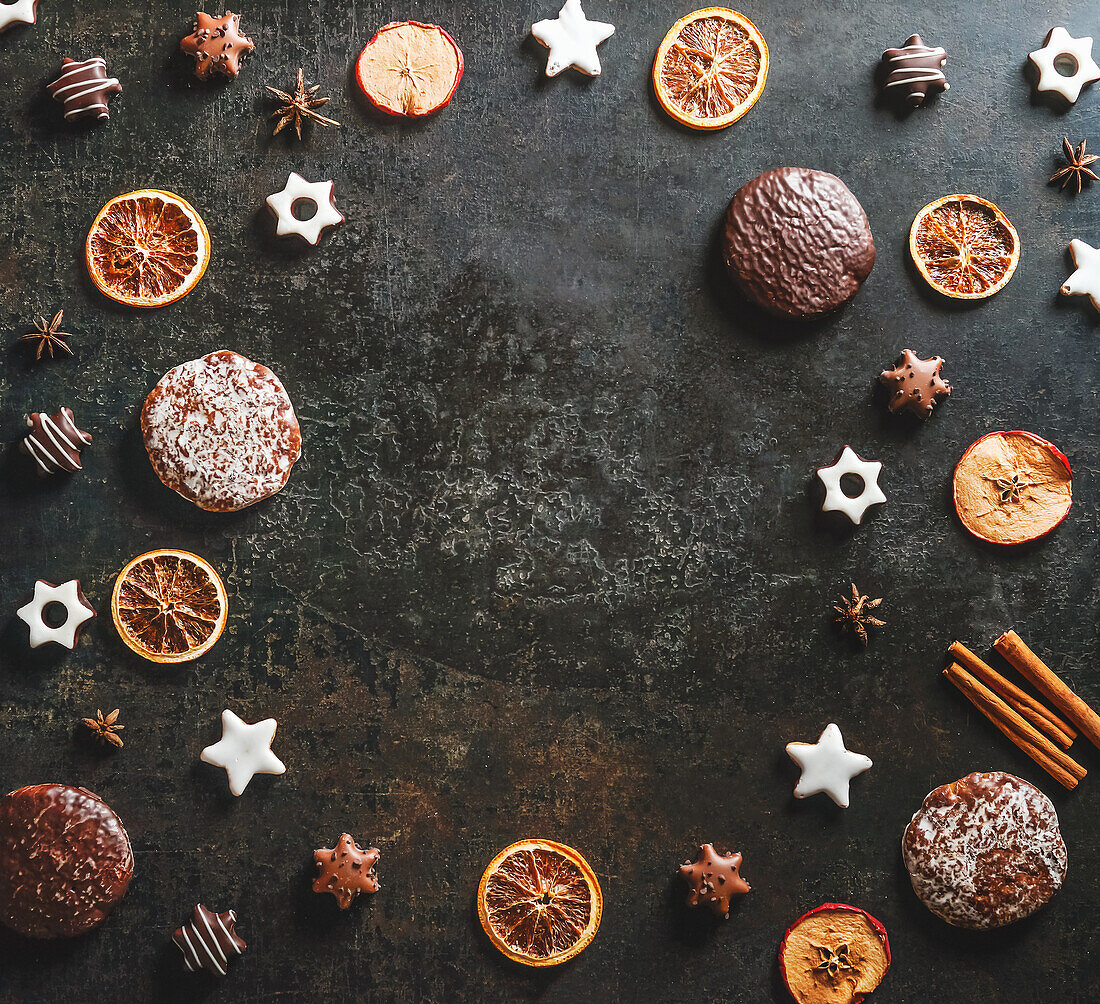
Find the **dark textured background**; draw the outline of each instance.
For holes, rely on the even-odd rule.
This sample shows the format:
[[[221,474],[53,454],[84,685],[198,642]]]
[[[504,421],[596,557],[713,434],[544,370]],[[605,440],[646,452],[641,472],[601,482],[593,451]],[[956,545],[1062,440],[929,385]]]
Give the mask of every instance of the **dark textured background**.
[[[775,949],[788,922],[824,900],[852,901],[885,921],[896,956],[882,1001],[1095,1001],[1099,882],[1095,777],[1068,796],[986,724],[938,676],[954,636],[981,650],[1012,625],[1087,697],[1097,702],[1097,316],[1083,299],[1059,303],[1069,238],[1100,239],[1100,189],[1074,199],[1046,185],[1064,133],[1100,148],[1100,86],[1065,113],[1033,99],[1023,62],[1053,23],[1100,35],[1092,3],[887,4],[762,0],[748,9],[772,48],[765,95],[742,122],[712,136],[681,131],[658,110],[648,85],[653,52],[684,3],[588,2],[590,16],[616,23],[600,79],[542,77],[545,53],[525,32],[554,2],[253,2],[242,13],[258,52],[233,86],[195,86],[174,51],[193,13],[182,3],[42,1],[39,25],[0,37],[0,322],[7,342],[62,306],[77,358],[33,367],[15,350],[0,359],[2,438],[16,441],[24,412],[70,405],[95,439],[83,474],[38,485],[5,465],[0,493],[0,606],[9,618],[35,579],[79,577],[101,616],[74,653],[30,654],[21,624],[6,624],[0,646],[0,789],[49,780],[86,785],[106,798],[128,825],[138,864],[129,896],[104,928],[74,943],[32,944],[0,934],[0,1001],[781,1001]],[[915,900],[898,857],[901,830],[930,787],[990,767],[1033,779],[1056,801],[1071,856],[1067,886],[1046,912],[998,935],[959,934]],[[301,418],[306,452],[281,496],[236,516],[205,515],[155,482],[134,426],[143,396],[169,366],[225,346],[268,364],[283,378]],[[865,204],[879,248],[875,271],[847,311],[814,328],[784,331],[733,296],[716,255],[717,224],[734,189],[761,171],[790,163],[837,172]],[[482,937],[472,905],[480,872],[502,845],[535,834],[579,847],[599,873],[607,904],[598,938],[574,963],[539,975],[506,964]],[[117,308],[90,288],[81,257],[87,226],[108,198],[145,185],[177,190],[203,212],[215,245],[206,278],[178,305],[144,314]],[[951,467],[973,438],[998,428],[1026,428],[1053,439],[1074,464],[1076,504],[1066,524],[1037,547],[1000,552],[978,545],[950,514]],[[197,550],[222,570],[231,598],[229,629],[207,657],[178,670],[144,664],[123,647],[108,620],[110,584],[131,555],[170,544]],[[1025,249],[1015,279],[993,299],[967,309],[935,299],[907,262],[906,232],[921,205],[956,190],[993,198],[1017,226]],[[380,23],[408,15],[445,24],[466,52],[466,73],[451,107],[425,123],[378,122],[356,104],[348,66]],[[712,930],[679,913],[672,871],[701,839],[736,844],[753,889],[729,923]],[[837,537],[816,522],[809,479],[846,442],[883,465],[888,504],[861,530]],[[829,720],[875,762],[843,812],[822,796],[796,804],[785,742],[814,739]],[[915,30],[947,48],[950,93],[906,118],[878,101],[872,77],[880,51]],[[228,705],[248,720],[276,716],[285,776],[258,778],[239,801],[228,794],[224,772],[197,762]],[[347,222],[315,251],[275,243],[262,202],[292,171],[333,180]],[[955,395],[920,429],[890,420],[872,398],[873,379],[903,346],[943,355]],[[184,974],[169,935],[198,901],[238,912],[249,950],[220,985]],[[344,914],[308,888],[312,851],[345,830],[380,846],[382,892]],[[43,90],[63,55],[104,54],[125,87],[102,128],[70,130]],[[301,64],[345,128],[312,132],[305,144],[269,138],[263,84],[288,85]],[[853,579],[884,601],[888,626],[863,653],[833,633],[829,605]],[[78,717],[118,705],[127,748],[101,754],[73,726]],[[1080,741],[1074,754],[1100,776],[1100,757]]]

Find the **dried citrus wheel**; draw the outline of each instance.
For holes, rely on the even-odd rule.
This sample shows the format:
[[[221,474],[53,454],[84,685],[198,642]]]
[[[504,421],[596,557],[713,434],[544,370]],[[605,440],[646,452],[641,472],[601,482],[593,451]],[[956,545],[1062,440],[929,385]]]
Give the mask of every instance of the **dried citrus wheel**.
[[[923,278],[938,292],[955,299],[980,299],[993,295],[1006,285],[1016,269],[1020,255],[1020,244],[1016,230],[1000,210],[992,203],[973,195],[955,194],[935,200],[920,210],[912,224],[909,237],[910,253]]]
[[[391,22],[381,28],[363,49],[356,63],[356,80],[365,97],[376,107],[387,114],[403,117],[417,117],[431,114],[449,104],[463,73],[463,56],[453,38],[438,25],[410,22]]]
[[[721,7],[708,7],[689,14],[677,21],[666,35],[658,49],[653,68],[653,82],[657,98],[667,113],[682,124],[698,130],[716,130],[730,125],[742,117],[759,99],[766,81],[769,64],[768,48],[760,32],[748,18],[736,11]]]
[[[958,463],[953,477],[953,499],[958,516],[965,527],[980,539],[999,544],[1019,544],[1039,538],[1054,529],[1067,516],[1072,504],[1072,473],[1067,457],[1049,442],[1024,430],[988,433],[971,445]]]
[[[193,553],[172,549],[161,549],[148,552],[132,559],[123,569],[116,580],[112,597],[112,619],[124,642],[136,653],[153,662],[174,663],[194,660],[209,650],[221,635],[227,620],[227,594],[221,578],[208,562]]]
[[[477,897],[478,913],[482,926],[494,945],[509,958],[525,965],[540,967],[556,965],[571,959],[589,945],[598,930],[602,914],[602,894],[594,872],[580,853],[570,847],[549,840],[527,839],[510,845],[496,855],[481,877]]]
[[[112,299],[130,306],[148,308],[164,306],[178,300],[192,290],[204,273],[210,258],[210,236],[205,224],[191,205],[177,195],[159,190],[141,190],[117,197],[106,204],[96,217],[86,240],[86,263],[91,278],[100,291]]]

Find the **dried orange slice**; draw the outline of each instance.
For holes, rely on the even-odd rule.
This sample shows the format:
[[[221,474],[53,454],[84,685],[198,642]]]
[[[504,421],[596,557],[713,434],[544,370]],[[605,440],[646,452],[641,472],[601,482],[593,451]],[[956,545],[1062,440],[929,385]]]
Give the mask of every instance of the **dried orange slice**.
[[[581,854],[568,846],[548,840],[527,839],[508,846],[494,857],[481,878],[477,896],[478,914],[483,928],[494,945],[511,960],[528,966],[542,967],[560,964],[574,957],[587,947],[597,932],[602,914],[602,893],[594,872]]]
[[[998,544],[1020,544],[1042,537],[1062,522],[1072,506],[1072,474],[1068,459],[1057,447],[1032,433],[1023,431],[991,432],[969,446],[957,466],[953,478],[953,499],[957,514],[965,527],[979,539]]]
[[[153,662],[175,663],[193,660],[208,651],[221,635],[227,620],[227,594],[221,578],[208,562],[193,553],[174,549],[161,549],[148,552],[132,559],[123,569],[116,580],[112,596],[112,619],[123,641],[136,653]]]
[[[1013,275],[1020,258],[1020,244],[1016,230],[1000,210],[989,201],[969,194],[953,194],[936,200],[921,209],[912,223],[909,239],[910,252],[921,275],[938,292],[954,299],[981,299],[992,295],[1004,287]]]
[[[764,88],[769,68],[768,48],[761,33],[751,21],[739,12],[721,7],[708,7],[689,14],[677,21],[666,35],[658,49],[653,68],[653,85],[659,102],[668,114],[682,124],[698,130],[717,130],[735,123],[757,102]]]
[[[192,290],[205,272],[210,256],[210,237],[206,226],[193,207],[178,195],[158,190],[141,190],[117,197],[106,204],[96,217],[86,240],[86,263],[91,279],[103,294],[123,304],[145,308],[161,307],[176,301]]]
[[[379,110],[398,117],[418,117],[431,114],[448,105],[462,76],[464,64],[462,53],[453,38],[442,28],[433,24],[408,21],[385,24],[363,49],[356,63],[356,80],[365,97]]]

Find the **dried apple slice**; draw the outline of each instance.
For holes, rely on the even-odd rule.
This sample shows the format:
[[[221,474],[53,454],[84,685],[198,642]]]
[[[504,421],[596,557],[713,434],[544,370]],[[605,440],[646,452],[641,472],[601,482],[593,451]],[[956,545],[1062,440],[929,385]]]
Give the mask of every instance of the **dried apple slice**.
[[[449,104],[462,76],[464,64],[461,51],[452,37],[438,25],[408,21],[385,24],[363,49],[356,63],[356,80],[365,97],[382,112],[399,117],[420,117],[432,114]]]
[[[884,926],[864,910],[844,904],[826,903],[803,915],[786,932],[779,950],[779,968],[787,989],[799,1004],[858,1004],[880,984],[891,964],[889,941]]]
[[[953,498],[956,511],[963,525],[979,539],[998,544],[1020,544],[1043,537],[1063,521],[1072,506],[1072,473],[1067,457],[1048,441],[1026,431],[998,431],[983,436],[969,447],[957,465],[953,481]]]

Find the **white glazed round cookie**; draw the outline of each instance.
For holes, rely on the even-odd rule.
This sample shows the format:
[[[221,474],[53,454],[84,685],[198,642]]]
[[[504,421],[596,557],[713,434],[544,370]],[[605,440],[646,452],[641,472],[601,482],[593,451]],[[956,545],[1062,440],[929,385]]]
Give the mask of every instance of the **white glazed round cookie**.
[[[267,498],[283,488],[301,452],[301,433],[292,405],[280,380],[271,370],[232,351],[221,350],[172,368],[147,396],[141,415],[142,434],[150,461],[162,483],[206,511],[233,512]]]
[[[1000,927],[1026,917],[1044,905],[1060,889],[1067,869],[1067,850],[1060,833],[1056,811],[1048,797],[1030,783],[1003,771],[975,773],[931,791],[905,830],[902,843],[903,859],[916,894],[932,912],[953,926],[980,930]]]

